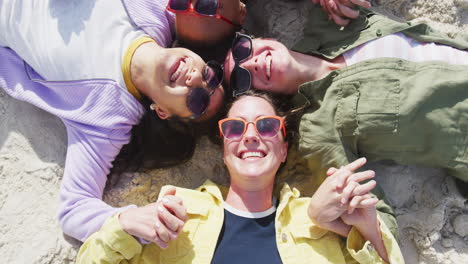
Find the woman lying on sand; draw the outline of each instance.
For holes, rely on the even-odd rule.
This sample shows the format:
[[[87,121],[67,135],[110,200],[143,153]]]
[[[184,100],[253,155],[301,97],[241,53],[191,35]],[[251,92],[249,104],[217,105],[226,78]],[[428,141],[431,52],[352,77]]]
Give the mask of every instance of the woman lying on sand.
[[[275,192],[275,177],[282,162],[286,160],[288,149],[284,119],[276,110],[267,96],[249,93],[238,98],[230,108],[227,118],[219,121],[220,132],[224,138],[224,161],[230,173],[230,188],[226,189],[209,181],[196,190],[166,186],[162,189],[158,205],[148,211],[157,212],[159,219],[155,222],[146,217],[157,229],[153,239],[164,241],[164,250],[155,244],[142,245],[132,236],[133,230],[129,228],[128,211],[112,216],[101,229],[82,245],[76,263],[311,263],[404,263],[398,244],[384,223],[377,216],[375,206],[378,200],[368,193],[377,184],[372,180],[364,184],[359,183],[375,176],[373,171],[354,172],[365,163],[365,159],[359,159],[337,170],[330,171],[330,175],[311,198],[301,198],[299,192],[285,184]],[[342,237],[319,226],[341,219],[345,224]],[[138,213],[136,208],[133,213]]]

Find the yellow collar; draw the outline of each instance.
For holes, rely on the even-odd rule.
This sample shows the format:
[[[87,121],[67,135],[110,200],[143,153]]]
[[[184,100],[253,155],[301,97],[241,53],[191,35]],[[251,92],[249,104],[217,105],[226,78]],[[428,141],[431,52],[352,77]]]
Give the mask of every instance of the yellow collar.
[[[127,49],[124,55],[122,63],[122,71],[124,79],[124,81],[128,91],[139,101],[141,101],[142,97],[140,93],[134,85],[131,79],[131,77],[130,66],[133,55],[137,48],[143,44],[149,42],[155,42],[153,39],[147,36],[145,36],[137,39],[133,41]]]

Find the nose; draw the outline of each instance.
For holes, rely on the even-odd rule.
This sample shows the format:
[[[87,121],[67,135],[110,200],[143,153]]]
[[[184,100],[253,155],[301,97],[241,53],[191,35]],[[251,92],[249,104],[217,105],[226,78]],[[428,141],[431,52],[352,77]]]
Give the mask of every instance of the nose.
[[[259,65],[258,60],[259,62],[258,56],[253,56],[240,63],[240,66],[247,69],[248,70],[252,73],[254,73],[258,71],[259,69]]]
[[[187,75],[186,81],[185,82],[186,86],[191,87],[197,86],[201,87],[203,82],[202,74],[201,73],[197,68],[194,68],[190,70],[190,71]]]
[[[259,141],[258,134],[255,128],[253,123],[248,123],[247,126],[246,130],[243,136],[243,139],[244,143],[256,143]]]

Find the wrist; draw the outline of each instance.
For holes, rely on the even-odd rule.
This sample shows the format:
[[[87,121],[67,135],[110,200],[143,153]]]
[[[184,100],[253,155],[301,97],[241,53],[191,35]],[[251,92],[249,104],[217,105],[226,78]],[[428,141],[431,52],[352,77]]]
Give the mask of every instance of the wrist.
[[[349,233],[351,230],[352,226],[348,225],[345,223],[339,218],[330,222],[318,223],[314,222],[314,224],[315,224],[321,228],[335,233],[343,237],[347,237]]]
[[[345,238],[348,237],[349,234],[351,230],[352,226],[346,224],[340,219],[334,220],[337,222],[333,227],[333,229],[328,229],[331,231]]]
[[[375,247],[382,243],[382,236],[380,230],[380,225],[378,221],[375,221],[375,223],[367,223],[369,224],[364,227],[360,226],[354,226],[363,237],[366,241],[367,240]]]
[[[381,236],[380,231],[380,225],[377,216],[369,221],[364,221],[357,223],[353,225],[360,233],[366,237],[379,237]]]
[[[129,234],[130,234],[129,230],[128,229],[126,213],[129,210],[125,210],[127,211],[119,212],[117,217],[121,228],[123,231]]]
[[[380,226],[379,226],[378,222],[374,225],[375,224],[370,225],[370,224],[364,227],[360,226],[354,226],[358,231],[365,239],[370,241],[373,244],[377,243],[376,242],[381,240]]]
[[[368,226],[368,228],[365,228],[359,229],[356,227],[359,232],[364,238],[364,239],[369,241],[378,253],[383,260],[387,263],[389,262],[387,253],[380,229],[380,224],[377,220],[375,226]]]

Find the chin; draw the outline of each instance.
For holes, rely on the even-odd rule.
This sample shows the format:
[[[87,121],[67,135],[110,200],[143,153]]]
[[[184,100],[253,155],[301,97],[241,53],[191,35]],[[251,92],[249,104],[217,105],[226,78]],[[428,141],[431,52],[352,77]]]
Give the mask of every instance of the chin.
[[[250,171],[242,173],[239,174],[244,176],[244,178],[251,180],[255,180],[263,177],[265,174],[264,172],[260,171],[256,170],[258,171]]]
[[[239,164],[236,169],[238,175],[240,175],[245,179],[249,180],[256,181],[260,179],[263,179],[269,175],[275,175],[277,170],[276,168],[264,168],[269,166],[265,166],[265,167],[259,164]]]
[[[261,159],[253,160],[244,160],[237,157],[232,156],[225,159],[225,163],[230,173],[231,177],[236,176],[236,175],[245,179],[254,180],[260,178],[271,177],[270,174],[274,178],[279,167],[281,163],[281,161],[275,158],[267,157]]]

